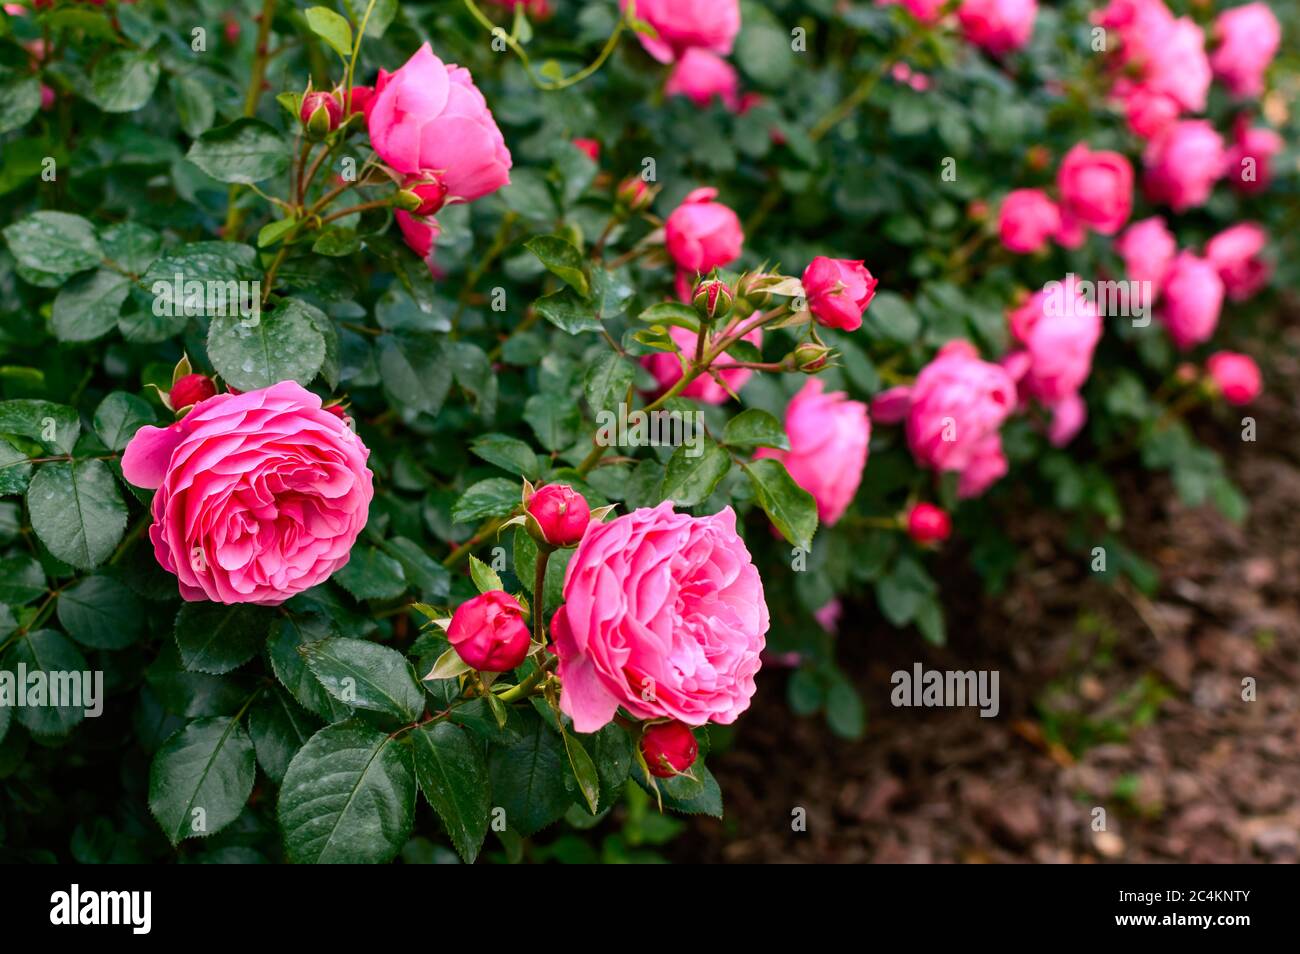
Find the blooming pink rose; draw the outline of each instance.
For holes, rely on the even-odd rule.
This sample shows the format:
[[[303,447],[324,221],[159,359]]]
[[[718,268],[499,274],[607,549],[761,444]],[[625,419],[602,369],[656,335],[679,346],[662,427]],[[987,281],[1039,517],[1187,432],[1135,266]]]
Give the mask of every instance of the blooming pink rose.
[[[999,434],[993,433],[986,436],[972,446],[969,461],[959,475],[957,489],[958,498],[968,499],[980,496],[993,484],[1008,472],[1008,464],[1002,446]]]
[[[665,220],[665,244],[679,271],[688,275],[703,274],[732,262],[740,256],[744,237],[740,222],[735,212],[728,207],[716,201],[717,190],[712,188],[698,188],[689,193],[680,205]]]
[[[1032,253],[1041,249],[1061,228],[1061,216],[1058,207],[1041,189],[1018,189],[1009,193],[1002,202],[999,214],[999,233],[1003,245],[1011,251],[1020,254]]]
[[[1037,11],[1037,0],[963,0],[958,10],[958,17],[967,40],[995,55],[1002,55],[1024,46],[1029,40],[1032,34]]]
[[[919,464],[938,471],[964,471],[975,468],[967,485],[981,490],[991,482],[988,477],[1000,468],[1005,473],[1005,459],[999,466],[997,460],[1001,455],[999,428],[1017,404],[1015,382],[1003,367],[980,359],[973,345],[963,340],[949,341],[919,374],[911,389],[906,429],[909,446]]]
[[[1268,236],[1263,228],[1253,223],[1240,223],[1217,234],[1205,246],[1205,256],[1215,267],[1224,284],[1228,297],[1234,301],[1243,301],[1250,297],[1268,282],[1272,270],[1260,255],[1267,243]]]
[[[1173,97],[1141,85],[1122,87],[1117,84],[1117,93],[1120,97],[1128,124],[1133,133],[1143,139],[1150,140],[1168,129],[1177,119],[1181,111],[1181,106]],[[1120,89],[1126,89],[1121,94]]]
[[[1143,17],[1135,27],[1124,35],[1124,43],[1131,54],[1127,61],[1140,69],[1141,83],[1152,92],[1166,95],[1174,99],[1184,112],[1200,112],[1204,110],[1212,77],[1211,68],[1206,54],[1203,30],[1187,17],[1175,19],[1157,15],[1153,17]]]
[[[448,189],[450,200],[473,201],[508,184],[512,158],[482,93],[474,86],[469,70],[442,62],[425,43],[396,73],[381,73],[366,113],[372,145],[383,161],[400,173],[411,175],[435,173]]]
[[[1048,438],[1055,447],[1062,447],[1069,443],[1083,427],[1087,419],[1087,406],[1080,394],[1074,391],[1051,406],[1052,417],[1048,430]]]
[[[1154,202],[1164,202],[1177,212],[1203,204],[1209,196],[1214,184],[1227,171],[1227,158],[1222,138],[1206,120],[1181,120],[1148,145],[1144,155],[1144,184],[1148,197]]]
[[[649,54],[661,63],[673,62],[691,48],[702,48],[724,56],[730,54],[741,23],[741,14],[738,0],[636,0],[636,16],[654,27],[657,37],[653,38],[638,33],[638,39]],[[626,9],[629,0],[620,0],[620,9]]]
[[[707,108],[716,96],[729,111],[736,112],[739,108],[738,78],[734,68],[724,59],[716,54],[702,48],[692,48],[685,51],[674,66],[665,86],[665,93],[670,96],[685,96],[700,108]]]
[[[937,22],[939,18],[946,0],[876,0],[877,6],[882,6],[898,4],[902,6],[920,22],[930,24]]]
[[[1094,351],[1101,334],[1101,319],[1095,307],[1081,295],[1069,279],[1063,283],[1057,283],[1051,291],[1038,291],[1022,305],[1010,313],[1009,320],[1014,337],[1023,347],[1029,358],[1020,381],[1022,393],[1046,405],[1051,405],[1080,389],[1089,375]]]
[[[151,538],[159,565],[176,576],[182,598],[192,601],[275,604],[320,583],[347,563],[352,545],[364,527],[373,493],[372,476],[365,463],[370,452],[340,418],[322,409],[320,398],[291,380],[240,394],[219,394],[197,404],[184,418],[165,428],[143,426],[126,446],[122,459],[123,475],[133,485],[153,490]]]
[[[843,392],[823,393],[824,382],[812,376],[792,399],[786,411],[785,422],[790,444],[790,451],[762,448],[755,454],[757,458],[771,457],[782,461],[795,482],[815,498],[820,521],[828,526],[836,523],[847,509],[858,489],[867,459],[870,434],[870,423],[867,405],[848,399]]]
[[[1063,215],[1069,215],[1087,227],[1103,234],[1110,235],[1118,231],[1128,219],[1132,205],[1133,173],[1128,160],[1118,153],[1110,151],[1092,151],[1083,143],[1077,143],[1064,157],[1058,170],[1057,183]]]
[[[711,375],[705,374],[698,377],[681,392],[681,396],[694,399],[709,404],[723,404],[731,398],[727,388],[736,393],[740,391],[751,377],[753,372],[743,367],[718,371],[718,375],[726,385],[725,389]],[[682,375],[682,366],[678,354],[657,351],[642,358],[642,364],[655,378],[661,392],[673,387]],[[669,334],[684,356],[693,357],[697,342],[696,332],[676,326],[669,326]],[[744,340],[761,347],[762,337],[761,329],[756,328],[744,336]],[[740,318],[735,318],[728,327],[728,331],[733,330]],[[715,335],[709,335],[710,342],[715,339]]]
[[[507,672],[521,665],[527,655],[531,638],[521,605],[511,595],[499,590],[492,590],[470,599],[455,610],[446,633],[448,641],[463,661],[471,668],[486,672]]]
[[[1266,127],[1249,127],[1249,120],[1242,115],[1234,124],[1234,142],[1227,155],[1228,176],[1234,188],[1243,193],[1250,194],[1267,188],[1271,181],[1271,159],[1283,151],[1284,145],[1281,135]]]
[[[818,256],[806,267],[801,280],[809,308],[815,320],[823,326],[848,331],[856,330],[861,326],[863,314],[873,298],[878,282],[865,267],[861,260],[834,259]]]
[[[1199,343],[1209,339],[1217,326],[1224,295],[1224,285],[1214,264],[1187,251],[1182,251],[1175,258],[1165,279],[1163,291],[1163,304],[1157,315],[1167,329],[1176,346],[1181,350],[1186,350]]]
[[[1225,10],[1218,15],[1214,27],[1214,36],[1217,46],[1210,59],[1214,75],[1220,79],[1231,93],[1239,97],[1257,97],[1264,91],[1263,75],[1276,54],[1281,42],[1281,26],[1268,4],[1257,1]]]
[[[636,719],[672,718],[692,726],[733,722],[750,704],[769,620],[762,584],[743,540],[736,533],[735,515],[730,507],[705,518],[676,513],[668,501],[652,509],[644,508],[589,529],[567,566],[563,591],[564,602],[551,621],[561,687],[560,709],[572,718],[576,732],[594,732],[611,721],[620,705]]]
[[[1248,404],[1258,397],[1262,389],[1262,380],[1259,368],[1255,361],[1247,355],[1233,352],[1220,351],[1207,358],[1206,369],[1210,378],[1228,402],[1237,405]]]
[[[1157,215],[1134,223],[1115,242],[1115,250],[1124,261],[1127,278],[1134,281],[1151,283],[1152,297],[1158,294],[1162,283],[1176,252],[1176,246],[1174,238],[1165,225],[1164,219]]]

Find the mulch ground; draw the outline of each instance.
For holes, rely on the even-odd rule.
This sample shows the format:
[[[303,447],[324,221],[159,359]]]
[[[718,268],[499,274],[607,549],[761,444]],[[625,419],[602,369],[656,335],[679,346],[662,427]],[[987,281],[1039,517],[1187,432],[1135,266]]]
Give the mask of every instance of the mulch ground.
[[[859,742],[836,739],[820,720],[793,717],[785,702],[785,673],[763,673],[752,711],[742,719],[732,747],[709,758],[727,800],[725,820],[697,819],[666,851],[681,862],[1300,862],[1300,382],[1300,335],[1292,333],[1265,368],[1269,391],[1250,411],[1260,423],[1254,444],[1237,442],[1239,413],[1207,413],[1193,420],[1198,434],[1218,449],[1252,506],[1244,526],[1233,525],[1211,509],[1180,506],[1167,480],[1125,464],[1126,542],[1161,571],[1161,586],[1152,598],[1098,580],[1063,546],[1050,514],[1030,517],[1010,531],[1026,552],[1025,566],[1002,596],[984,598],[959,553],[947,560],[941,578],[949,603],[949,646],[928,648],[918,635],[880,627],[841,627],[841,656],[868,704],[868,732]],[[971,709],[903,709],[890,706],[891,673],[920,661],[928,668],[1000,670],[1001,712],[990,720]],[[846,620],[875,618],[870,604],[845,613]],[[806,810],[807,831],[792,831],[792,811]],[[1255,679],[1255,701],[1242,700],[1245,678]],[[1105,830],[1093,830],[1096,808],[1105,809]]]

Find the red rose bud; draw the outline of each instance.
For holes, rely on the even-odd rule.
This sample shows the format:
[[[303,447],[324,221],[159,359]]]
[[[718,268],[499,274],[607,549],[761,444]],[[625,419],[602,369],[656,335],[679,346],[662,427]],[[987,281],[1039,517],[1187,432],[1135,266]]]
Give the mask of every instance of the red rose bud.
[[[738,279],[736,287],[736,294],[745,301],[749,311],[763,308],[771,299],[772,294],[770,290],[773,283],[779,279],[775,276],[759,272],[747,272]]]
[[[322,410],[335,416],[346,423],[349,418],[342,404],[332,404],[323,406]]]
[[[1234,405],[1245,405],[1257,398],[1262,389],[1261,373],[1255,361],[1247,355],[1225,351],[1220,351],[1207,358],[1206,372],[1215,389],[1222,394],[1225,400]]]
[[[447,631],[447,638],[465,663],[476,670],[488,672],[507,672],[519,666],[527,656],[530,643],[530,635],[522,607],[514,598],[502,591],[493,590],[476,597],[460,605],[454,613]]]
[[[615,198],[619,205],[627,211],[633,213],[641,211],[649,207],[654,197],[652,188],[642,179],[638,175],[626,179],[617,187]]]
[[[937,544],[947,539],[951,532],[951,519],[945,510],[925,502],[914,505],[907,517],[907,532],[916,543],[923,545]]]
[[[698,756],[698,744],[690,728],[681,722],[673,721],[651,724],[645,727],[640,742],[640,749],[650,773],[659,778],[670,778],[682,773],[692,766]]]
[[[697,312],[705,322],[710,322],[725,317],[731,312],[735,296],[729,285],[719,279],[706,279],[697,284],[694,291],[692,301]]]
[[[551,484],[542,487],[532,494],[525,503],[530,534],[539,542],[555,547],[565,548],[576,546],[584,534],[591,520],[589,506],[583,497],[569,486],[561,484]]]
[[[599,162],[600,152],[600,144],[597,140],[588,138],[576,138],[572,140],[573,144],[585,154],[594,162]]]
[[[417,208],[410,210],[415,214],[421,216],[431,216],[438,212],[444,205],[448,191],[446,186],[437,178],[433,176],[425,178],[414,178],[408,181],[404,190],[414,194],[419,198],[420,202]]]
[[[226,18],[224,25],[224,36],[227,43],[232,46],[237,45],[240,39],[242,30],[239,22],[233,15]]]
[[[330,93],[318,91],[308,93],[304,96],[300,110],[300,119],[310,135],[316,138],[321,138],[337,128],[342,118],[342,106],[334,95]]]
[[[215,395],[216,391],[214,382],[206,376],[198,373],[192,373],[182,377],[173,384],[168,396],[172,406],[177,411],[189,407]]]

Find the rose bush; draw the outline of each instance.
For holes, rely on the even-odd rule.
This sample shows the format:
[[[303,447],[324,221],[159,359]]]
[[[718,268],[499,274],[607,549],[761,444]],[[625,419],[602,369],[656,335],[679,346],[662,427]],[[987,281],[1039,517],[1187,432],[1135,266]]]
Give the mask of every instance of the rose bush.
[[[7,3],[0,17],[0,189],[7,198],[0,271],[0,856],[32,860],[368,861],[638,859],[673,826],[646,822],[647,811],[723,814],[709,751],[730,741],[763,680],[782,677],[793,711],[856,737],[868,715],[835,653],[850,603],[936,644],[948,637],[937,550],[970,563],[991,590],[1033,561],[1004,530],[1027,506],[1056,512],[1084,569],[1150,589],[1154,572],[1125,546],[1116,476],[1140,466],[1169,472],[1181,499],[1241,518],[1247,503],[1197,429],[1256,439],[1249,406],[1266,385],[1251,354],[1266,346],[1274,290],[1295,286],[1295,5],[1034,0],[501,3],[72,3]],[[15,679],[76,671],[103,674],[104,712],[88,725],[87,704],[18,705]],[[77,787],[77,810],[46,811]],[[551,838],[556,823],[593,835]]]

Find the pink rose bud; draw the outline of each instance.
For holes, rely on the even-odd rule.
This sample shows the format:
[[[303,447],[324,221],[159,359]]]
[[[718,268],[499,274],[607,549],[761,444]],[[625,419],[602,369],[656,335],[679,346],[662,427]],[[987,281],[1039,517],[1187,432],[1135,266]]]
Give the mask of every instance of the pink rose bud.
[[[818,255],[803,272],[802,281],[809,308],[815,320],[823,326],[849,331],[857,330],[862,325],[862,317],[874,296],[878,282],[864,266],[861,260],[832,259]]]
[[[650,24],[654,31],[654,36],[638,33],[638,39],[647,52],[661,63],[673,62],[692,49],[704,49],[723,56],[730,54],[741,25],[740,0],[637,0],[635,10],[637,18]],[[620,8],[626,10],[629,0],[620,0]]]
[[[922,502],[913,506],[907,517],[907,532],[914,541],[923,546],[943,542],[951,535],[951,519],[946,511],[930,503]]]
[[[216,394],[215,383],[205,375],[193,373],[182,377],[173,384],[168,396],[172,406],[177,411],[196,404],[209,398]]]
[[[1277,52],[1281,42],[1281,27],[1276,17],[1267,4],[1258,1],[1224,10],[1217,18],[1214,25],[1214,35],[1217,45],[1210,59],[1214,75],[1223,81],[1229,92],[1238,97],[1257,97],[1264,91],[1263,76]]]
[[[530,496],[525,504],[525,509],[529,517],[528,528],[535,539],[550,546],[564,548],[576,546],[581,539],[591,521],[589,506],[583,496],[565,484],[549,484],[538,489]]]
[[[654,197],[654,190],[642,179],[638,176],[632,176],[622,181],[616,190],[615,199],[619,206],[630,213],[639,212],[649,207]]]
[[[447,197],[448,190],[441,180],[432,173],[423,177],[415,177],[407,181],[405,189],[418,197],[420,201],[419,206],[409,211],[419,216],[431,216],[438,212],[444,205]]]
[[[809,374],[815,374],[823,370],[827,367],[832,350],[821,342],[807,341],[800,343],[793,351],[791,360],[794,370]]]
[[[1086,227],[1107,235],[1116,233],[1128,219],[1132,208],[1133,172],[1128,160],[1119,153],[1110,151],[1092,151],[1082,142],[1069,149],[1058,170],[1057,183],[1063,215],[1073,218]]]
[[[394,215],[404,240],[413,251],[433,269],[433,253],[436,242],[440,234],[440,226],[436,219],[414,216],[403,210],[397,210]]]
[[[447,631],[447,638],[463,661],[472,668],[484,672],[507,672],[519,666],[527,656],[530,643],[530,635],[522,607],[513,597],[502,591],[494,590],[482,594],[460,605],[455,611]]]
[[[681,722],[674,721],[650,724],[645,727],[640,740],[640,749],[650,774],[659,778],[671,778],[689,769],[698,756],[698,744],[690,728]]]
[[[999,215],[999,233],[1003,245],[1011,251],[1020,254],[1038,252],[1061,228],[1060,212],[1056,205],[1041,189],[1018,189],[1009,193],[1003,201]]]
[[[327,134],[337,128],[342,118],[342,107],[338,100],[332,93],[318,91],[308,93],[304,96],[300,111],[300,119],[310,134],[321,139]]]
[[[600,144],[597,140],[589,138],[576,138],[572,140],[574,145],[594,162],[599,162],[600,154]]]
[[[1206,371],[1214,385],[1228,402],[1237,405],[1244,405],[1250,403],[1261,393],[1262,383],[1260,371],[1255,361],[1247,355],[1225,351],[1221,351],[1209,356],[1206,365]]]
[[[717,319],[725,317],[731,312],[734,301],[734,293],[727,283],[717,279],[706,279],[696,284],[691,301],[696,311],[705,322],[712,322]]]

